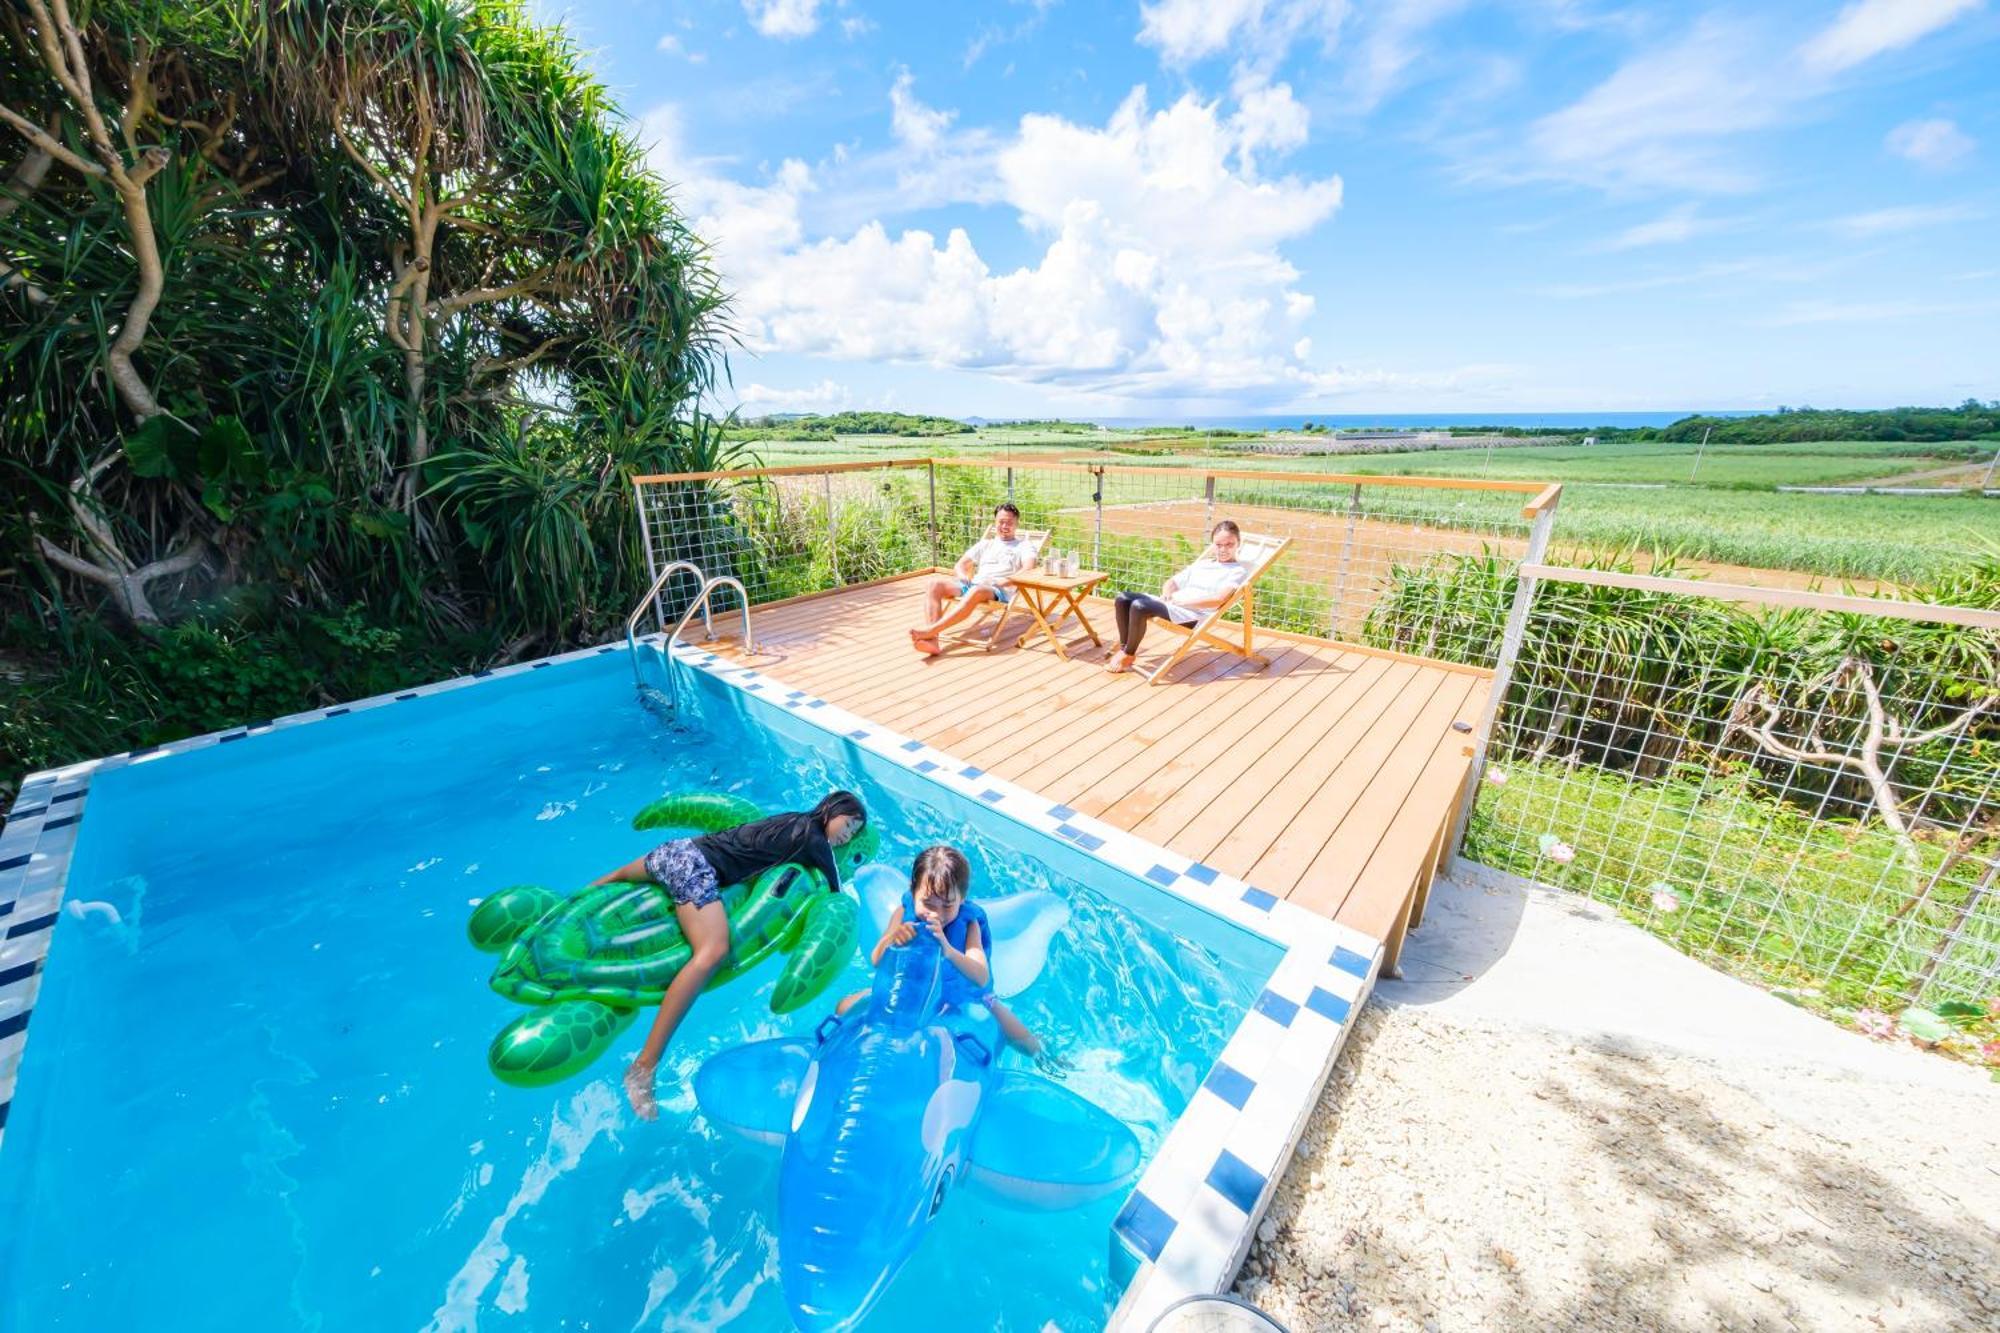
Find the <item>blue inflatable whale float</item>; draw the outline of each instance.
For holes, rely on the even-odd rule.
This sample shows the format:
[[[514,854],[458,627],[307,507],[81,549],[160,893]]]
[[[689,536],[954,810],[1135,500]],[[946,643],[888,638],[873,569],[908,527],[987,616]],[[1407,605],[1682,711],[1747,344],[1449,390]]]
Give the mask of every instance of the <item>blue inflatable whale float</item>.
[[[908,944],[886,950],[868,998],[843,1017],[827,1016],[813,1037],[766,1040],[723,1052],[707,1061],[695,1077],[696,1099],[710,1120],[780,1149],[778,1236],[782,1285],[795,1327],[807,1333],[845,1333],[861,1321],[898,1274],[955,1190],[970,1184],[1017,1207],[1050,1210],[1090,1203],[1128,1184],[1139,1167],[1139,1144],[1129,1128],[1084,1098],[1026,1071],[1000,1068],[999,1026],[985,1005],[944,1003],[946,963],[933,938],[922,930]],[[998,943],[993,960],[998,994],[1022,990],[1042,968],[1048,941],[1067,919],[1067,906],[1050,893],[1028,893],[982,902]],[[902,893],[901,878],[885,867],[869,867],[856,884],[879,928]]]

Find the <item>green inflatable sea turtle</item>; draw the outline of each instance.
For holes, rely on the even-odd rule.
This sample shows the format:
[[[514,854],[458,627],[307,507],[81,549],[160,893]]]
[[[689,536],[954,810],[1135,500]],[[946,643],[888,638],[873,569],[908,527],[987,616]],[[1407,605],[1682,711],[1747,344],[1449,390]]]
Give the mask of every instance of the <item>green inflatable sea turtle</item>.
[[[618,882],[583,888],[566,895],[533,884],[507,887],[480,901],[467,926],[474,947],[502,954],[489,983],[501,996],[537,1007],[506,1025],[489,1046],[489,1066],[500,1080],[519,1087],[556,1083],[592,1063],[642,1008],[654,1006],[691,954],[666,891],[658,884]],[[853,954],[860,908],[848,893],[831,894],[818,871],[785,865],[722,891],[731,929],[731,955],[708,983],[711,989],[744,974],[778,949],[789,954],[770,1004],[774,1012],[792,1012],[825,991]],[[764,812],[748,800],[717,792],[667,796],[638,812],[632,827],[712,832],[761,818]],[[878,840],[870,823],[834,855],[844,878],[873,855]]]

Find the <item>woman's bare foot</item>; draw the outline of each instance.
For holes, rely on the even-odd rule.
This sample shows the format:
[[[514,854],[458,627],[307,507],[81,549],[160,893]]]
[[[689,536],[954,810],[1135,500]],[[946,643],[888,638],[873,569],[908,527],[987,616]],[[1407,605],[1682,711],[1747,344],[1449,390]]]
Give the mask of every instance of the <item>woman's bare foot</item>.
[[[1134,655],[1120,652],[1113,652],[1107,664],[1106,670],[1113,674],[1123,673],[1132,669],[1135,659]]]
[[[635,1061],[628,1069],[623,1079],[624,1090],[628,1100],[639,1119],[650,1122],[657,1119],[658,1112],[654,1084],[655,1068]]]

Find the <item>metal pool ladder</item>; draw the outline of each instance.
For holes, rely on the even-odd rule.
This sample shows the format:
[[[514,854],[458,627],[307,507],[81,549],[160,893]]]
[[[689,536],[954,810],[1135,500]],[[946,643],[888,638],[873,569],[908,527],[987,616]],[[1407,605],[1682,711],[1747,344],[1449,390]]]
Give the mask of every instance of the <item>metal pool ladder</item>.
[[[742,619],[742,645],[745,656],[755,652],[746,588],[739,579],[727,575],[709,576],[691,561],[679,560],[664,566],[626,620],[626,639],[640,702],[649,710],[669,719],[676,713],[677,690],[673,646],[697,610],[702,614],[706,641],[715,638],[709,601],[716,587],[728,587],[737,592]],[[649,604],[658,612],[658,597],[668,578],[684,569],[699,579],[699,590],[665,638],[663,655],[668,687],[665,692],[646,682],[635,627]],[[664,629],[664,616],[657,617]]]

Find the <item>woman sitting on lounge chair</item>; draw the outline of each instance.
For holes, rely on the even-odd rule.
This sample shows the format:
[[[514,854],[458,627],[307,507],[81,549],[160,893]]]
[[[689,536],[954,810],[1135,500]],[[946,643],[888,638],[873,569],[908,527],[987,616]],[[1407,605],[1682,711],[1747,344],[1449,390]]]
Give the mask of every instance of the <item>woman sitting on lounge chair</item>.
[[[1250,578],[1251,568],[1236,559],[1242,536],[1236,523],[1223,519],[1212,528],[1210,547],[1195,562],[1166,581],[1160,597],[1129,590],[1118,593],[1114,604],[1119,644],[1111,649],[1106,670],[1117,674],[1131,669],[1150,619],[1155,617],[1194,626]]]

